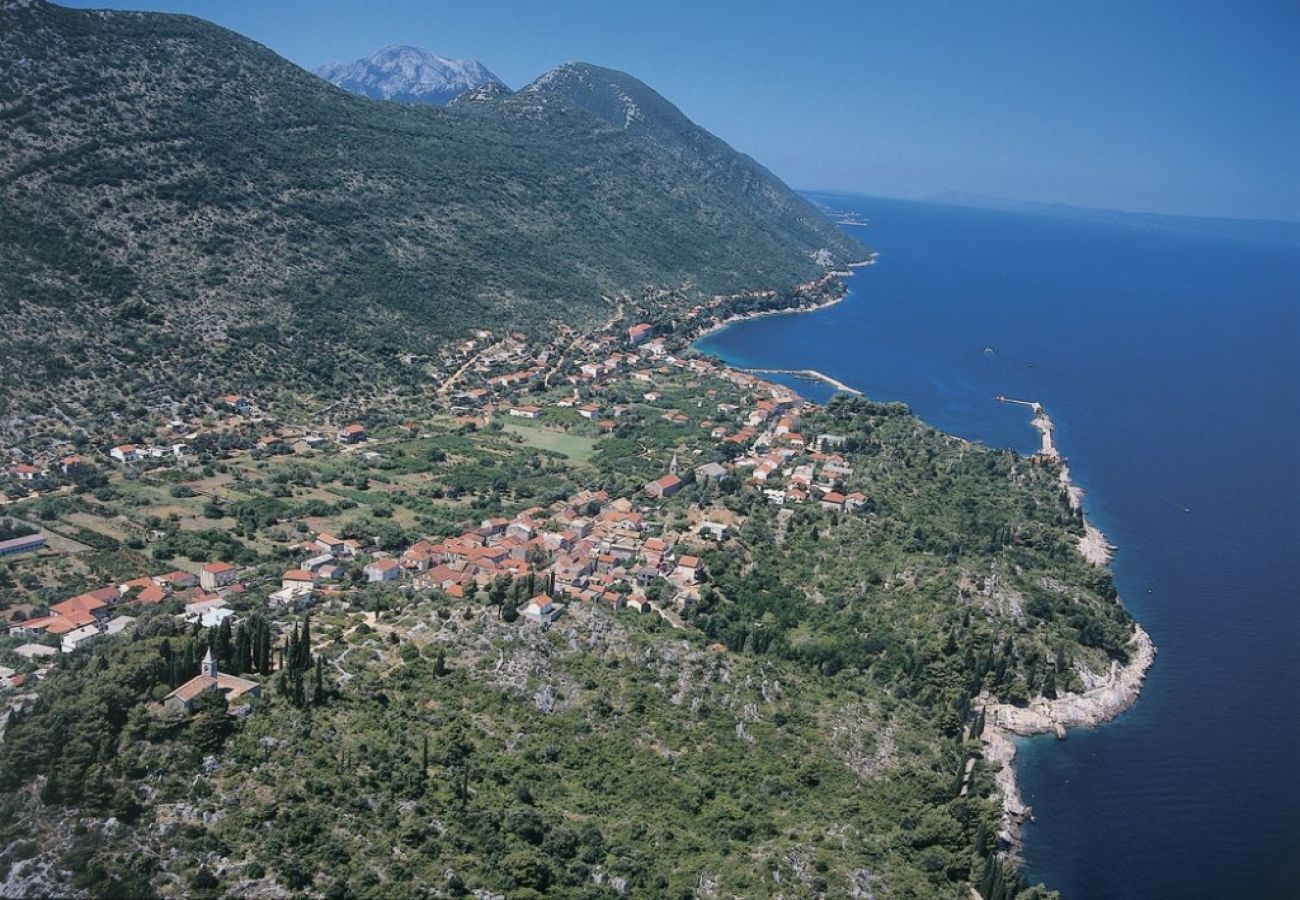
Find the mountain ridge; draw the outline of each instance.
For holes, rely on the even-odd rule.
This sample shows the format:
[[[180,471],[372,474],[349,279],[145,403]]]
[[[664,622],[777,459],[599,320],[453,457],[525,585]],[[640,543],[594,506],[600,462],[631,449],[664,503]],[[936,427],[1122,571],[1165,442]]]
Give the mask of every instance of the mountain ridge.
[[[785,238],[806,241],[826,219],[816,208],[759,163],[689,119],[681,110],[644,82],[625,72],[572,60],[552,69],[518,91],[522,95],[542,93],[560,95],[624,132],[673,156],[707,181],[755,205],[766,220],[782,229]]]
[[[559,94],[532,93],[446,107],[375,102],[343,92],[242,36],[191,17],[146,13],[81,11],[37,2],[6,9],[0,63],[0,307],[14,325],[0,336],[0,352],[17,363],[0,372],[0,393],[15,418],[48,416],[49,409],[107,429],[123,411],[168,410],[227,392],[278,392],[301,398],[332,397],[427,377],[411,363],[477,328],[553,333],[557,324],[580,324],[608,317],[607,295],[684,286],[690,296],[799,284],[823,271],[812,257],[827,246],[841,259],[867,252],[827,221],[772,223],[769,210],[711,180],[690,162],[607,124]]]

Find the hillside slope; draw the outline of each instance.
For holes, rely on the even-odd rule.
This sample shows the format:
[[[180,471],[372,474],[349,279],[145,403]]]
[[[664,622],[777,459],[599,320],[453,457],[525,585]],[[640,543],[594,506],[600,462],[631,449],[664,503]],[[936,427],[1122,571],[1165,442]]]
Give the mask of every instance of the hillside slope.
[[[828,223],[783,230],[676,156],[596,117],[553,92],[448,108],[376,103],[340,91],[241,36],[186,16],[66,10],[35,0],[6,0],[0,9],[0,308],[9,325],[0,336],[0,355],[15,362],[0,372],[0,399],[12,415],[62,413],[88,423],[114,412],[134,415],[214,392],[274,389],[327,398],[410,375],[403,356],[427,352],[478,327],[547,333],[559,322],[593,321],[609,314],[601,296],[656,285],[690,285],[693,293],[793,284],[819,271],[811,256],[826,245],[846,256],[862,251]]]
[[[524,88],[523,92],[544,93],[561,96],[646,144],[667,153],[687,167],[694,176],[733,197],[760,218],[777,238],[801,244],[825,246],[842,259],[862,252],[853,239],[837,231],[832,237],[826,234],[825,219],[815,207],[784,184],[766,168],[690,120],[677,107],[635,77],[619,71],[573,61],[555,68]]]

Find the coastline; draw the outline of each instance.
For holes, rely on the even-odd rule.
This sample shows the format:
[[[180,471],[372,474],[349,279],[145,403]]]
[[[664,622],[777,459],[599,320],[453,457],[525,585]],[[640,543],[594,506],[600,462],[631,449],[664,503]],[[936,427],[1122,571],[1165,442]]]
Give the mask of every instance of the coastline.
[[[1157,650],[1149,635],[1140,624],[1135,624],[1128,664],[1121,666],[1115,660],[1103,682],[1082,693],[1070,694],[1051,700],[1039,698],[1023,708],[999,702],[982,707],[987,722],[981,736],[986,760],[1002,764],[995,777],[1001,796],[1003,811],[1002,830],[998,836],[1018,861],[1024,821],[1032,819],[1032,809],[1024,803],[1018,787],[1015,766],[1017,750],[1012,736],[1031,736],[1052,733],[1063,740],[1069,728],[1098,726],[1115,718],[1133,706],[1139,698],[1146,673],[1154,662]]]
[[[813,285],[823,283],[830,278],[839,279],[840,289],[836,295],[828,300],[779,309],[760,310],[732,315],[711,324],[691,334],[687,339],[690,345],[708,336],[740,322],[776,315],[794,315],[818,311],[837,305],[847,297],[848,290],[842,279],[855,276],[858,269],[875,265],[879,255],[877,251],[872,251],[869,256],[861,260],[844,263],[845,269],[830,269]]]
[[[1114,557],[1116,548],[1097,527],[1089,522],[1083,509],[1084,489],[1073,483],[1067,466],[1061,466],[1060,482],[1066,491],[1071,509],[1078,512],[1082,515],[1085,533],[1079,540],[1079,549],[1084,558],[1094,566],[1103,567],[1109,564]]]
[[[832,307],[843,301],[849,293],[845,288],[833,298],[824,302],[779,309],[762,310],[736,314],[713,323],[692,334],[688,339],[688,343],[692,345],[703,338],[741,322],[778,315],[796,315],[814,312]]]
[[[1129,660],[1122,666],[1114,659],[1105,677],[1089,671],[1083,673],[1084,683],[1091,685],[1087,690],[1050,699],[1038,697],[1023,707],[987,702],[980,706],[986,721],[980,737],[985,761],[1001,764],[994,776],[1003,810],[999,841],[1009,859],[1019,866],[1024,822],[1033,818],[1032,808],[1025,803],[1019,789],[1015,765],[1017,750],[1014,738],[1054,733],[1058,739],[1065,739],[1069,728],[1096,727],[1116,718],[1137,703],[1146,674],[1154,662],[1158,649],[1142,625],[1136,622],[1129,644]],[[1034,408],[1033,427],[1041,433],[1042,445],[1039,456],[1060,463],[1060,481],[1071,509],[1080,513],[1085,531],[1076,545],[1082,557],[1094,567],[1107,567],[1116,549],[1099,529],[1087,520],[1083,502],[1086,491],[1072,481],[1069,471],[1055,444],[1053,423],[1039,403],[1010,400]],[[837,304],[847,296],[847,288],[828,302],[780,310],[768,310],[731,316],[703,330],[690,339],[691,343],[740,321],[774,315],[790,315],[811,312]]]
[[[1025,737],[1052,733],[1064,741],[1070,728],[1099,726],[1119,716],[1137,702],[1147,672],[1153,663],[1158,650],[1142,625],[1136,622],[1129,643],[1129,660],[1122,666],[1114,659],[1107,674],[1100,679],[1088,670],[1081,673],[1089,689],[1052,699],[1038,697],[1023,707],[1002,703],[986,703],[981,707],[986,723],[980,736],[986,761],[1001,764],[994,777],[1000,795],[1003,814],[999,838],[1013,860],[1019,863],[1024,822],[1033,818],[1032,808],[1025,803],[1019,789],[1015,765],[1017,749],[1013,736]],[[1032,403],[1035,413],[1033,424],[1044,440],[1040,457],[1061,461],[1059,481],[1066,492],[1070,508],[1080,514],[1085,531],[1076,544],[1081,555],[1091,565],[1103,569],[1112,560],[1116,549],[1099,529],[1088,521],[1083,504],[1085,489],[1075,484],[1053,441],[1052,422],[1040,404]]]
[[[738,367],[732,369],[750,374],[761,375],[779,374],[819,381],[833,388],[837,391],[862,396],[863,392],[844,383],[816,369],[807,368],[797,369]]]

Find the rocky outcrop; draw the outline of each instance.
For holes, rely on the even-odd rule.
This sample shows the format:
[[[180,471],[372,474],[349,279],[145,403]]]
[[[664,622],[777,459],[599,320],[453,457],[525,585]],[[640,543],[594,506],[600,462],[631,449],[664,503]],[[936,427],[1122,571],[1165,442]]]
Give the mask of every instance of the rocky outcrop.
[[[1066,492],[1071,509],[1082,514],[1085,532],[1079,540],[1079,550],[1083,557],[1091,564],[1098,567],[1104,567],[1114,558],[1115,547],[1100,530],[1088,522],[1083,510],[1084,489],[1073,483],[1067,466],[1062,464],[1059,479]]]
[[[1015,852],[1019,848],[1021,826],[1025,820],[1032,817],[1032,810],[1025,804],[1017,786],[1014,767],[1016,748],[1011,736],[1053,733],[1063,739],[1068,728],[1096,726],[1114,718],[1137,702],[1146,673],[1154,661],[1157,650],[1149,635],[1140,625],[1135,625],[1127,663],[1122,665],[1113,660],[1108,675],[1095,686],[1081,693],[1071,693],[1055,699],[1038,698],[1024,707],[995,703],[984,706],[986,724],[981,736],[986,761],[1001,763],[1001,768],[995,777],[1003,803],[1003,826],[1000,838]]]
[[[1114,554],[1114,548],[1099,529],[1085,521],[1085,535],[1079,539],[1079,549],[1084,558],[1094,566],[1103,567],[1110,562]]]

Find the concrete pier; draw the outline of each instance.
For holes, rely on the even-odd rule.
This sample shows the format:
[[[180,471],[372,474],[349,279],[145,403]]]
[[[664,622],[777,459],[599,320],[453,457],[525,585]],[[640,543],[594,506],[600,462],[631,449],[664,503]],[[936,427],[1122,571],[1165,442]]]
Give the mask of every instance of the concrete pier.
[[[1039,456],[1058,461],[1061,457],[1054,441],[1054,426],[1050,418],[1040,403],[1008,397],[1004,395],[997,395],[996,399],[1000,402],[1026,406],[1034,411],[1033,426],[1040,432],[1041,440]]]
[[[735,367],[740,371],[752,374],[772,374],[792,376],[825,383],[839,391],[861,396],[862,392],[843,383],[814,369],[745,368]]]

